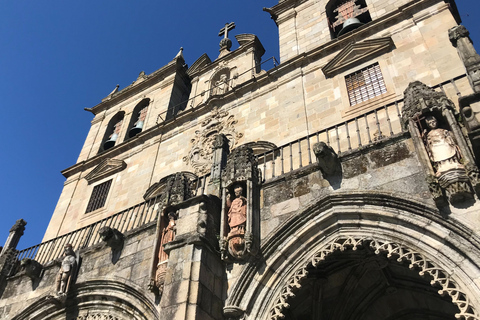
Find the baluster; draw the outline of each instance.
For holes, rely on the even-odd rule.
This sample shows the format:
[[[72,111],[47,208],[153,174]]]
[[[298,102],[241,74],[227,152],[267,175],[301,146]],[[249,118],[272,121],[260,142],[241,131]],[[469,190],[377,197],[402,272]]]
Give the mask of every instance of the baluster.
[[[446,93],[444,89],[442,84],[439,84],[439,87],[443,93],[443,94],[447,94]]]
[[[380,122],[379,122],[377,110],[375,108],[374,112],[376,120],[376,122],[378,133],[378,139],[382,139],[383,137],[383,136],[380,126]]]
[[[319,143],[319,132],[317,132],[316,135],[316,142]]]
[[[345,125],[347,136],[348,149],[349,151],[352,150],[351,145],[349,132],[348,123],[346,122],[344,123]]]
[[[202,189],[202,193],[200,194],[204,195],[205,193],[206,183],[207,175],[204,175],[203,180]]]
[[[371,144],[372,142],[370,133],[369,128],[368,119],[367,121],[367,116],[368,115],[364,114],[364,118],[366,126],[367,133],[368,139],[368,143]]]
[[[395,105],[397,113],[398,119],[401,119],[401,115],[400,110],[398,105],[398,101],[395,101]]]
[[[301,144],[301,140],[299,139],[296,141],[298,142],[299,156],[299,168],[303,167],[302,166],[302,159]]]
[[[266,180],[266,152],[264,152],[263,155],[263,182],[267,181]]]
[[[281,175],[285,174],[284,173],[284,162],[283,151],[284,147],[282,147],[280,148],[281,158]]]
[[[273,150],[272,157],[272,178],[276,177],[275,176],[275,153]]]
[[[336,137],[337,141],[338,151],[339,155],[341,153],[340,140],[339,134],[338,131],[338,126],[335,126]]]
[[[327,144],[329,147],[330,145],[329,131],[330,130],[326,129]]]
[[[307,153],[308,151],[309,164],[313,163],[312,162],[311,151],[310,140],[310,136],[307,136]]]
[[[357,135],[358,143],[358,147],[362,147],[361,138],[360,131],[358,123],[358,120],[356,116],[355,118],[355,122]]]
[[[461,94],[457,87],[455,82],[454,79],[451,79],[450,82],[453,86],[456,92],[457,97],[458,96],[461,96]]]
[[[390,118],[388,113],[388,109],[387,106],[384,107],[385,111],[387,120],[388,126],[389,124],[390,136],[393,136],[393,131]]]
[[[293,171],[293,155],[292,144],[290,141],[289,145],[290,157],[290,172]]]

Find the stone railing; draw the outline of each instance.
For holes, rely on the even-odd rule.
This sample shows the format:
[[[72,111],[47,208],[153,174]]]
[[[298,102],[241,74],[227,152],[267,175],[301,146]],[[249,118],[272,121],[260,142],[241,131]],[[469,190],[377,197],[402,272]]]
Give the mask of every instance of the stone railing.
[[[404,101],[401,99],[380,107],[338,124],[321,130],[285,144],[267,152],[257,155],[258,166],[262,173],[262,180],[264,182],[309,165],[316,161],[313,149],[314,144],[321,141],[332,147],[335,152],[339,155],[343,153],[353,151],[399,134],[403,133],[401,122],[401,112]],[[445,93],[446,88],[459,96],[461,95],[456,83],[467,75],[463,75],[439,84],[432,88]]]
[[[309,165],[316,161],[313,151],[313,145],[320,141],[327,143],[338,154],[349,152],[402,133],[403,131],[400,120],[403,103],[403,98],[394,102],[330,127],[293,141],[257,156],[258,166],[262,173],[262,181],[266,182],[287,173]],[[64,246],[71,243],[75,250],[91,247],[101,242],[100,236],[98,232],[103,226],[114,228],[123,233],[134,230],[146,224],[156,221],[161,201],[158,197],[143,202],[92,224],[69,233],[20,251],[16,255],[17,261],[26,258],[34,259],[43,264],[56,259],[62,255]],[[206,187],[210,179],[210,173],[196,179],[192,184],[193,196],[203,195],[207,192]],[[434,86],[435,89],[445,91],[444,87],[449,86],[458,96],[462,95],[457,88],[456,81],[463,79],[465,75],[458,77]]]

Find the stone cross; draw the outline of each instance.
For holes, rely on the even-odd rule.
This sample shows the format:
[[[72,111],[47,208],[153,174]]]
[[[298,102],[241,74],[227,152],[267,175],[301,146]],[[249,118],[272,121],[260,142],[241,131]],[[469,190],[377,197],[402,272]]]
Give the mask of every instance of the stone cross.
[[[220,31],[218,35],[219,36],[224,36],[224,39],[227,39],[228,37],[228,32],[234,29],[235,27],[235,23],[233,22],[229,23],[226,23],[225,25]]]

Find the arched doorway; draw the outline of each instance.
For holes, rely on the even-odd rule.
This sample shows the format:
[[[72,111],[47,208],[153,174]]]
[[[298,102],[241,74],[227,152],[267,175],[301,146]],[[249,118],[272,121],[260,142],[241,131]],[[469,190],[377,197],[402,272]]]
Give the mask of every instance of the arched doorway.
[[[435,207],[430,207],[411,198],[379,193],[371,194],[349,192],[344,194],[339,193],[322,198],[305,210],[297,212],[280,226],[262,243],[261,256],[256,262],[245,265],[229,291],[224,312],[227,317],[235,318],[271,320],[290,319],[380,319],[384,320],[411,319],[479,319],[480,302],[480,290],[475,281],[480,276],[480,239],[465,225],[451,217],[447,219],[439,215]]]
[[[315,266],[311,264],[305,269],[306,275],[301,281],[301,286],[288,301],[289,308],[283,311],[286,320],[308,319],[367,320],[398,320],[402,319],[415,320],[425,319],[432,320],[455,319],[455,315],[459,313],[459,309],[448,294],[441,295],[437,292],[443,288],[428,272],[423,272],[423,277],[418,273],[425,270],[419,265],[411,265],[411,261],[394,253],[394,259],[386,257],[390,253],[379,251],[377,254],[372,241],[365,239],[354,244],[355,240],[339,239],[337,243],[348,242],[341,250],[333,252]]]

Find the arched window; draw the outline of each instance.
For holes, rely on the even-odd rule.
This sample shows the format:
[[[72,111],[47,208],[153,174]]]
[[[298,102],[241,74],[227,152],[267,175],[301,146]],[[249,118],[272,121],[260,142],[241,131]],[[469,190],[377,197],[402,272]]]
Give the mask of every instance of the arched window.
[[[116,143],[119,137],[120,132],[122,125],[124,117],[124,112],[119,112],[113,117],[112,118],[109,123],[100,147],[100,148],[99,152],[107,150],[113,147]]]
[[[353,30],[372,20],[367,7],[365,0],[331,0],[326,7],[326,11],[329,22],[332,38],[335,38]]]
[[[132,138],[138,134],[143,130],[150,100],[151,99],[147,98],[141,101],[134,109],[131,117],[126,136],[126,139]]]

